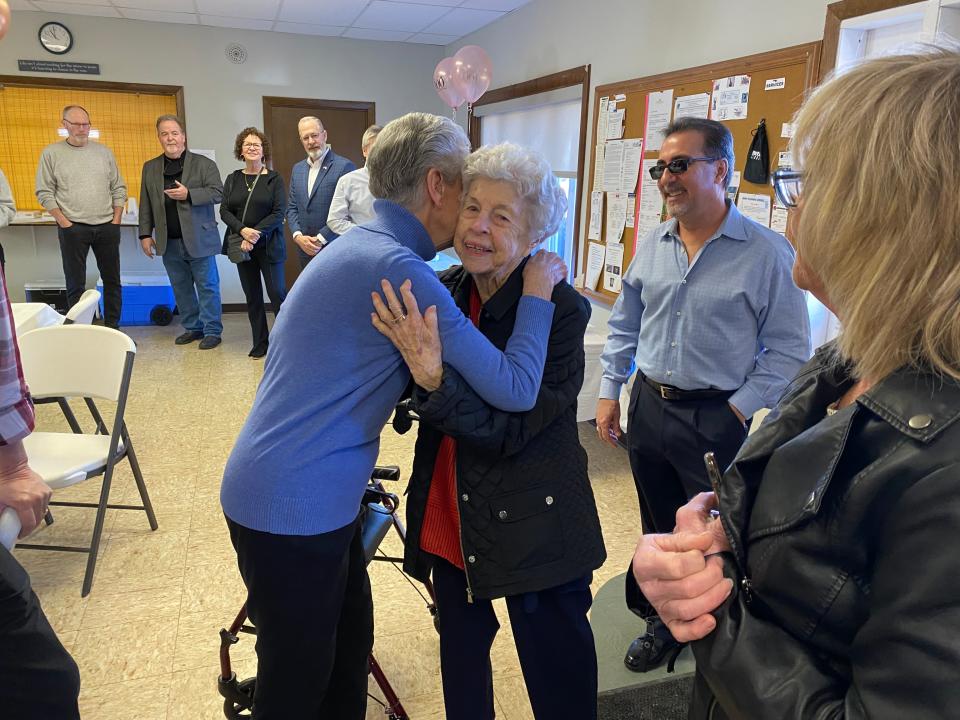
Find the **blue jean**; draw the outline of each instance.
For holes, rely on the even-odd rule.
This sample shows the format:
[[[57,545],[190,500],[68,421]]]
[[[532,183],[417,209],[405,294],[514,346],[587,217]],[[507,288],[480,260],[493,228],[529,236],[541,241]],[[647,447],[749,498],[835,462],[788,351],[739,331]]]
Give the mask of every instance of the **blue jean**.
[[[171,283],[183,326],[187,331],[202,332],[204,336],[221,336],[223,327],[221,317],[222,311],[218,270],[215,256],[202,257],[196,258],[189,255],[181,238],[169,238],[162,259]]]

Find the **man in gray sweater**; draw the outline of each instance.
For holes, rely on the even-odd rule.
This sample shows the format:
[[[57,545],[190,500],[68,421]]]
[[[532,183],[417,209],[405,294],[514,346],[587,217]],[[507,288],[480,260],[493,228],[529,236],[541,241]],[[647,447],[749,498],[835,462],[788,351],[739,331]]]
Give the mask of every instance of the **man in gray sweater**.
[[[56,219],[69,306],[73,306],[84,292],[86,281],[86,262],[89,249],[93,249],[104,290],[104,322],[107,327],[118,328],[121,308],[120,256],[119,251],[121,217],[127,197],[126,188],[112,151],[105,146],[89,140],[90,118],[86,110],[75,104],[63,109],[62,124],[68,135],[64,141],[47,146],[41,155],[36,177],[36,194],[41,205]]]

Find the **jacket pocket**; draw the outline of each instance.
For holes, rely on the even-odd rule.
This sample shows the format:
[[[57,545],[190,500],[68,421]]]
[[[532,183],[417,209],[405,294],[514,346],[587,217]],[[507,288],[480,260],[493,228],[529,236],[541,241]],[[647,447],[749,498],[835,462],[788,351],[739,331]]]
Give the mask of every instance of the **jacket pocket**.
[[[522,569],[555,562],[563,557],[563,536],[560,516],[556,507],[556,496],[549,486],[542,485],[495,497],[490,500],[490,505],[496,537],[492,551],[492,559],[506,569]]]

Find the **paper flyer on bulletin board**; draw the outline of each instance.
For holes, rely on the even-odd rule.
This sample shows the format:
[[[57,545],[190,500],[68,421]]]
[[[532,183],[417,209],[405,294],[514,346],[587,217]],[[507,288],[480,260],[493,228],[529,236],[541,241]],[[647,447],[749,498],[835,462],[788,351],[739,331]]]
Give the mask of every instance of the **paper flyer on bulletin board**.
[[[624,248],[622,244],[608,244],[606,247],[606,254],[604,268],[604,278],[603,285],[604,289],[616,293],[620,293],[622,286],[622,268],[623,264]]]
[[[745,119],[747,118],[751,75],[737,75],[723,78],[714,81],[711,105],[711,118],[721,121]]]

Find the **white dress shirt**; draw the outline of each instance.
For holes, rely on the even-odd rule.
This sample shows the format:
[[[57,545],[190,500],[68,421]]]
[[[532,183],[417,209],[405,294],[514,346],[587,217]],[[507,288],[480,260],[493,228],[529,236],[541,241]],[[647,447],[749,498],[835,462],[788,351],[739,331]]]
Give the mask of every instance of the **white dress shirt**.
[[[340,236],[357,225],[362,225],[375,219],[374,199],[369,190],[369,175],[365,166],[341,176],[339,180],[332,199],[327,222],[328,227]]]

